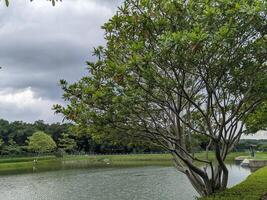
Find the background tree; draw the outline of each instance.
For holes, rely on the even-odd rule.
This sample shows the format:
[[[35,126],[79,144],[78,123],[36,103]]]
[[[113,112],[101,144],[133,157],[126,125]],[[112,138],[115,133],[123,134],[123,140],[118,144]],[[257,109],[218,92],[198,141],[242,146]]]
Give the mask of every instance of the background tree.
[[[31,151],[38,153],[46,153],[51,152],[56,149],[56,144],[52,138],[52,137],[43,132],[39,131],[40,132],[35,132],[33,135],[28,138],[28,149]]]
[[[68,153],[72,153],[76,150],[77,146],[75,139],[68,137],[70,136],[66,134],[62,134],[61,138],[59,139],[59,143],[58,147]]]
[[[7,145],[3,145],[3,147],[1,153],[5,155],[9,154],[10,155],[18,155],[22,153],[22,146],[20,146],[12,139],[14,138],[10,138],[8,141]]]
[[[32,134],[38,130],[40,130],[30,124],[20,121],[16,121],[9,124],[9,136],[8,134],[9,139],[13,139],[16,144],[21,146],[25,145],[27,138],[32,135]]]
[[[75,136],[73,135],[77,135],[77,132],[73,132],[71,129],[72,126],[73,128],[73,124],[67,123],[62,123],[64,124],[58,123],[54,123],[52,124],[48,126],[47,125],[46,132],[50,134],[55,142],[58,143],[60,138],[62,135],[64,133],[68,135]]]
[[[0,119],[0,133],[1,139],[5,142],[3,143],[7,143],[9,138],[10,128],[9,122],[3,119]]]
[[[4,144],[5,144],[2,138],[0,138],[0,150],[2,151]]]
[[[208,1],[198,0],[181,1],[163,0],[126,0],[124,4],[110,21],[103,26],[108,46],[96,48],[94,53],[98,59],[95,63],[88,62],[89,74],[78,82],[70,85],[65,81],[61,81],[62,88],[65,92],[63,98],[70,103],[66,108],[59,105],[55,106],[56,111],[61,113],[81,127],[85,127],[97,138],[139,138],[142,142],[149,141],[169,151],[173,156],[177,169],[186,174],[194,187],[200,195],[205,196],[226,188],[228,180],[228,170],[224,162],[227,155],[238,142],[243,133],[247,117],[266,99],[266,76],[267,22],[266,10],[267,2],[263,0],[212,0]],[[213,147],[215,158],[214,162],[207,159],[199,159],[192,150],[192,135],[206,136],[208,143],[208,147]],[[212,170],[210,174],[206,171],[207,167],[200,167],[196,165],[196,161],[208,166]]]
[[[9,122],[0,118],[0,138],[4,143],[0,151],[0,155],[8,155],[12,156],[19,155],[28,155],[29,151],[27,147],[27,138],[33,135],[34,132],[40,131],[44,132],[51,136],[57,145],[59,147],[60,140],[64,133],[69,138],[74,139],[78,147],[73,150],[83,153],[130,153],[134,152],[134,148],[138,148],[140,152],[158,152],[163,151],[147,143],[143,144],[137,143],[132,140],[122,139],[118,142],[114,141],[111,137],[103,139],[101,137],[93,139],[88,129],[84,128],[84,129],[79,126],[68,123],[56,123],[48,124],[41,120],[39,120],[33,123],[28,123],[20,121]]]
[[[255,111],[251,113],[247,120],[246,129],[247,127],[247,133],[255,133],[259,130],[267,130],[267,102],[263,102]]]

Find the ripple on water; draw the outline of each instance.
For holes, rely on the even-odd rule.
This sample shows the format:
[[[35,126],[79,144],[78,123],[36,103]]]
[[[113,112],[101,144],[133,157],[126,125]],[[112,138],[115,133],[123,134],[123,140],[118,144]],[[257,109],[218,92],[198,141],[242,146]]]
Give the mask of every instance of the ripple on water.
[[[31,174],[4,176],[0,178],[0,200],[85,200],[152,200],[172,200],[176,199],[183,200],[188,200],[193,199],[197,194],[194,190],[185,176],[173,168],[171,167],[144,167],[140,168],[106,169],[87,169],[68,170]],[[248,169],[239,168],[238,166],[233,165],[229,167],[230,173],[230,185],[233,185],[243,180],[250,173]]]

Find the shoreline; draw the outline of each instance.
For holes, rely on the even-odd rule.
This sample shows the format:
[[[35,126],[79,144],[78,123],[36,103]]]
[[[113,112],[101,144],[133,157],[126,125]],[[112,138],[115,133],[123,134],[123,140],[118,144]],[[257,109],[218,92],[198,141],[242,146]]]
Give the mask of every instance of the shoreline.
[[[209,197],[200,198],[199,200],[266,200],[267,198],[267,166],[259,169],[250,175],[248,176],[246,180],[231,188],[227,189],[223,192],[220,192],[216,194]]]
[[[172,160],[172,156],[169,154],[129,154],[125,155],[94,155],[72,156],[68,155],[61,158],[57,158],[54,156],[28,157],[12,158],[8,158],[0,159],[0,175],[7,175],[16,174],[31,173],[47,171],[62,170],[68,169],[91,168],[109,168],[113,167],[120,168],[128,167],[157,166],[173,166]],[[233,162],[236,156],[240,156],[245,154],[243,153],[231,153],[228,157],[226,162]],[[198,153],[201,158],[206,156],[204,152]],[[214,155],[209,155],[210,159],[214,159]],[[38,159],[36,163],[34,163],[34,159]]]

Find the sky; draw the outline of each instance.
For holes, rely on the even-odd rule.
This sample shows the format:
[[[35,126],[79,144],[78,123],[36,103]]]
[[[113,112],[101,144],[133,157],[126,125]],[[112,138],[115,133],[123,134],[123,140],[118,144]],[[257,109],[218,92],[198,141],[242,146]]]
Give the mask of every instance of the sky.
[[[12,121],[20,121],[33,122],[37,120],[43,120],[49,123],[58,122],[62,121],[62,116],[53,114],[55,112],[51,109],[54,104],[65,104],[61,98],[62,92],[58,84],[60,79],[64,79],[71,83],[78,80],[87,73],[85,61],[93,61],[92,52],[94,46],[105,45],[104,34],[101,26],[111,18],[115,13],[122,0],[64,0],[53,8],[47,0],[36,0],[32,2],[28,0],[11,0],[8,9],[1,1],[0,8],[0,65],[2,68],[0,71],[0,118]],[[261,132],[256,135],[243,137],[246,138],[267,138],[267,132]]]
[[[31,122],[41,119],[49,123],[61,121],[62,117],[54,114],[51,108],[53,104],[63,103],[61,99],[62,92],[58,84],[60,79],[64,79],[71,83],[78,80],[87,73],[85,62],[92,60],[92,53],[93,47],[105,44],[101,27],[106,22],[115,14],[117,8],[120,4],[120,0],[64,0],[53,8],[47,0],[36,0],[32,2],[28,0],[11,0],[8,9],[1,0],[0,9],[0,65],[2,68],[0,71],[0,117],[12,121],[19,120]]]

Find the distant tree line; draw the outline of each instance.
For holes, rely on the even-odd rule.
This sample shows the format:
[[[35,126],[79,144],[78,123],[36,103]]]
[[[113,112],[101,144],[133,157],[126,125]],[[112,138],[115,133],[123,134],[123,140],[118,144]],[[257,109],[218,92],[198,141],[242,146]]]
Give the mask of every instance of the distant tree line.
[[[265,139],[260,140],[252,139],[242,139],[244,140],[240,140],[239,144],[236,146],[235,150],[238,151],[247,151],[252,146],[253,146],[255,150],[260,151],[267,152],[267,140]]]
[[[24,155],[38,152],[43,153],[48,153],[50,150],[38,150],[37,141],[41,141],[43,139],[42,136],[38,136],[39,132],[44,133],[51,137],[54,142],[56,146],[52,149],[51,153],[55,153],[62,152],[70,154],[81,153],[95,153],[99,154],[118,153],[135,153],[154,152],[158,152],[163,151],[159,148],[146,145],[139,142],[137,144],[130,141],[123,141],[119,144],[120,143],[115,144],[111,142],[111,139],[97,141],[93,139],[88,132],[84,129],[79,128],[74,125],[70,123],[56,123],[48,124],[41,120],[36,121],[33,123],[27,123],[22,121],[18,121],[10,122],[4,119],[0,119],[0,155]],[[29,146],[30,142],[30,137],[33,142],[31,146]],[[36,133],[37,136],[31,137]]]
[[[118,142],[114,143],[112,137],[104,139],[100,139],[92,138],[88,130],[82,128],[72,124],[73,123],[56,123],[48,124],[41,120],[36,121],[33,123],[28,123],[21,121],[10,122],[0,118],[0,156],[11,155],[23,155],[35,153],[55,153],[56,155],[64,153],[70,154],[81,153],[100,154],[123,153],[138,153],[165,152],[159,147],[153,146],[150,144],[144,143],[139,140],[137,141],[121,139],[119,144]],[[241,140],[235,149],[237,151],[244,151],[249,149],[251,145],[256,145],[256,150],[263,151],[267,151],[267,140]],[[197,152],[206,150],[208,143],[208,139],[202,136],[197,135],[193,135],[191,140],[193,144],[192,151]],[[52,139],[52,141],[45,144],[43,148],[40,144],[44,141],[49,141],[49,137]],[[42,135],[42,133],[48,135],[48,137]],[[46,147],[51,146],[50,149]],[[211,145],[210,150],[213,148]]]

